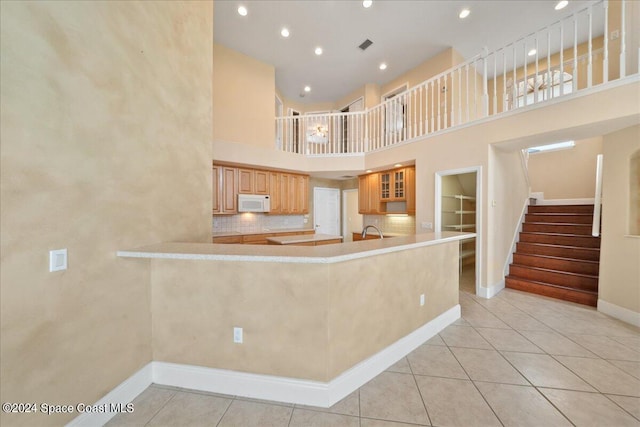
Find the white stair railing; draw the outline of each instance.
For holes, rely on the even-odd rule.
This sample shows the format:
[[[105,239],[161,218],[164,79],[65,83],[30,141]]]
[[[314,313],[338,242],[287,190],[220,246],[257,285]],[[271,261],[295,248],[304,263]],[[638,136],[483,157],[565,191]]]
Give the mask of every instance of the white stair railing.
[[[357,154],[384,149],[474,121],[561,97],[608,82],[617,77],[609,74],[609,45],[607,37],[611,7],[608,0],[600,0],[564,18],[491,52],[484,49],[482,53],[411,88],[376,106],[361,112],[317,114],[276,118],[276,127],[282,139],[277,145],[279,150],[311,156],[324,156]],[[626,46],[626,0],[621,0],[618,4],[621,22],[619,31],[620,45],[620,79],[626,75],[626,52],[640,50],[640,46]]]
[[[595,192],[594,203],[594,211],[592,229],[592,236],[597,237],[600,235],[601,212],[602,194],[602,173],[603,155],[600,153],[597,157],[596,174]]]

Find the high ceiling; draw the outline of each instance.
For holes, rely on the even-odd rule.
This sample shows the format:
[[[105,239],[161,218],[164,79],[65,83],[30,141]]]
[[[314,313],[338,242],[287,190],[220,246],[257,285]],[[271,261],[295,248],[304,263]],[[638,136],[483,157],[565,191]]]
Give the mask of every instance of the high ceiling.
[[[214,38],[216,42],[274,66],[276,73],[276,85],[285,97],[305,103],[334,102],[367,83],[385,84],[451,46],[468,59],[479,53],[485,45],[490,50],[500,47],[585,7],[590,1],[570,1],[567,7],[559,11],[554,10],[555,0],[533,1],[522,0],[512,1],[477,0],[459,1],[434,1],[374,0],[371,8],[364,8],[361,0],[316,1],[304,0],[272,1],[268,0],[252,1],[218,0],[215,4]],[[358,47],[367,38],[374,43],[365,51],[361,51]],[[458,17],[460,11],[467,7],[471,13],[465,20]],[[238,15],[238,8],[242,4],[249,11],[246,16]],[[289,29],[290,35],[287,39],[279,34],[283,26]],[[323,48],[323,55],[317,56],[313,51],[318,46]],[[308,85],[312,90],[302,98],[303,88]],[[378,65],[383,62],[389,66],[382,72]]]

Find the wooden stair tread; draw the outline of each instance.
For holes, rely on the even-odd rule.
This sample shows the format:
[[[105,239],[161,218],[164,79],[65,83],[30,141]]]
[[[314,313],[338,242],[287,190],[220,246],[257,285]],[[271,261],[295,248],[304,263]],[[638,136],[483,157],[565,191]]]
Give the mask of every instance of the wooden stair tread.
[[[581,227],[591,227],[591,224],[584,224],[577,222],[549,222],[531,221],[527,221],[527,224],[540,225],[571,225]]]
[[[591,235],[570,234],[562,233],[537,232],[530,232],[523,231],[522,234],[540,235],[553,236],[574,237],[583,238],[587,238],[600,239],[600,237],[595,237]]]
[[[564,286],[545,282],[537,281],[529,279],[523,278],[517,276],[509,275],[504,278],[507,279],[516,280],[520,281],[527,282],[537,285],[551,287],[565,290],[570,291],[594,295],[598,296],[598,292],[591,291],[582,289],[578,289]]]
[[[598,279],[598,275],[592,275],[581,273],[576,273],[559,270],[550,269],[546,268],[529,266],[521,264],[513,263],[510,265],[514,266],[546,272],[562,274],[582,277],[590,279]]]
[[[591,235],[591,228],[594,216],[594,204],[583,204],[581,205],[531,205],[525,215],[520,238],[505,280],[506,287],[523,291],[593,306],[597,306],[601,236],[595,237]]]
[[[594,251],[600,252],[600,248],[592,248],[588,247],[572,246],[567,245],[551,244],[546,243],[528,242],[520,242],[529,245],[535,245],[544,247],[561,248],[569,250],[570,249],[576,249]]]
[[[599,261],[579,259],[580,258],[570,258],[557,256],[537,254],[522,253],[516,252],[517,254],[525,256],[536,257],[555,260],[566,261],[571,261],[583,263],[595,264],[599,264]],[[553,246],[555,245],[551,245],[549,246]]]

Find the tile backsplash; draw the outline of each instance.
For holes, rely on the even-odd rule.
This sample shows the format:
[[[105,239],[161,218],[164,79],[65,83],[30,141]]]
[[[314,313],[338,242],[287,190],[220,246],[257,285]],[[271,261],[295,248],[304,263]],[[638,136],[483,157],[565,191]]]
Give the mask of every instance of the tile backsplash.
[[[399,216],[377,215],[364,215],[363,222],[364,225],[374,225],[379,228],[383,232],[405,234],[415,234],[416,230],[415,225],[415,216]]]
[[[212,230],[214,233],[221,232],[257,232],[280,229],[290,229],[311,228],[308,222],[305,225],[305,219],[308,219],[308,215],[268,215],[261,213],[242,213],[242,214],[226,216],[214,216],[212,220]]]

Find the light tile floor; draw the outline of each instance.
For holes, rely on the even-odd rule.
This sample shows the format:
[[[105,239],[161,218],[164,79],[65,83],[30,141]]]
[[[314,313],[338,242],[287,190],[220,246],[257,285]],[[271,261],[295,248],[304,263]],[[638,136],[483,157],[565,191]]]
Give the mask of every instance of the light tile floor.
[[[501,426],[640,426],[640,330],[602,314],[591,308],[506,289],[488,301],[461,290],[462,318],[365,385],[329,409],[261,401],[152,385],[135,400],[135,412],[116,416],[107,426],[309,426],[398,427],[416,425]]]

